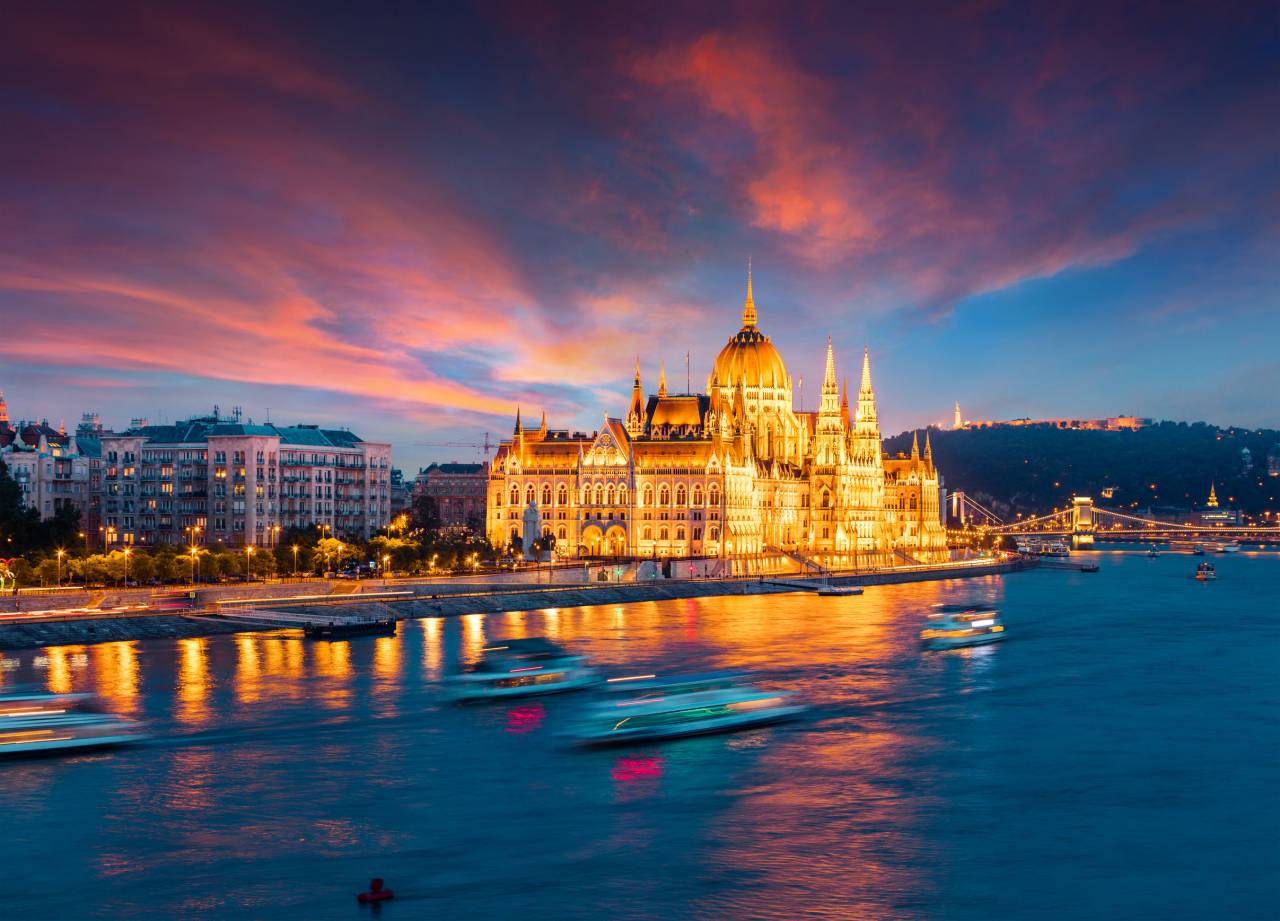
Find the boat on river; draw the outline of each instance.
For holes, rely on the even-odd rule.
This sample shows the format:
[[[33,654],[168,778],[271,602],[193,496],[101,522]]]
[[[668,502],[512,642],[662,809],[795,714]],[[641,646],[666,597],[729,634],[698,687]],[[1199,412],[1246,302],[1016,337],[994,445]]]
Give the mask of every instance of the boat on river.
[[[1216,570],[1212,563],[1206,561],[1198,564],[1195,574],[1195,580],[1203,582],[1216,580]]]
[[[925,648],[933,650],[943,650],[967,647],[1003,641],[1006,636],[997,608],[986,604],[936,604],[928,617],[928,623],[920,635]]]
[[[334,640],[362,636],[395,636],[398,623],[394,618],[377,619],[373,618],[363,618],[361,619],[337,619],[323,622],[315,621],[304,625],[304,635],[309,638]]]
[[[499,641],[483,648],[481,659],[467,670],[446,678],[446,691],[458,701],[522,697],[578,690],[602,683],[602,676],[587,664],[587,657],[571,654],[543,636]]]
[[[863,588],[856,585],[833,585],[827,584],[817,588],[815,594],[820,597],[841,596],[855,596],[863,594]]]
[[[667,739],[732,731],[776,723],[801,716],[807,708],[796,702],[792,693],[760,689],[739,675],[724,672],[664,678],[611,679],[606,692],[584,709],[569,731],[570,738],[581,745],[609,745],[641,740]]]
[[[0,694],[0,757],[30,756],[63,753],[121,745],[146,739],[147,734],[142,723],[116,715],[93,710],[93,698],[86,694],[55,694],[35,692]]]

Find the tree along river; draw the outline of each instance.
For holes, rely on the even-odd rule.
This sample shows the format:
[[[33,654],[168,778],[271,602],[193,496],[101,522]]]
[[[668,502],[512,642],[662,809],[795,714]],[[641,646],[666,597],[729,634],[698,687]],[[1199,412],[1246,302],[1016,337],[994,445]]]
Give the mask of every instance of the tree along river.
[[[1041,570],[1007,577],[869,588],[862,597],[742,596],[404,622],[397,637],[319,643],[283,633],[52,648],[3,656],[0,684],[95,692],[110,709],[149,721],[155,739],[136,747],[71,758],[0,762],[0,871],[7,918],[348,918],[362,913],[353,896],[380,875],[398,896],[380,909],[388,918],[816,918],[903,919],[1087,918],[1234,919],[1274,917],[1280,859],[1279,556],[1260,552],[1215,558],[1220,580],[1198,585],[1190,555],[1101,552],[1072,556],[1102,563],[1098,574]],[[749,670],[764,685],[798,692],[813,708],[807,721],[748,732],[593,751],[569,749],[556,734],[581,701],[575,694],[463,707],[441,703],[439,680],[493,638],[547,634],[614,673]],[[924,654],[917,636],[930,603],[975,599],[999,603],[1010,639],[998,647]]]

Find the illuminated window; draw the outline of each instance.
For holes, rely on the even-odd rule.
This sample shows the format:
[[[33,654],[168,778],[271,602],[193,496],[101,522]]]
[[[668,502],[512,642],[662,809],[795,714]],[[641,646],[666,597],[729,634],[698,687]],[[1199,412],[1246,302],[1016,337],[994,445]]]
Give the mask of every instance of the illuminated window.
[[[563,484],[561,484],[558,489],[558,504],[562,506],[567,504],[567,487]]]
[[[526,488],[526,504],[535,502],[535,488],[533,484],[528,484]]]
[[[510,505],[519,505],[519,492],[517,486],[513,485],[510,492]]]
[[[660,487],[659,494],[659,506],[666,506],[670,505],[670,489],[665,483]]]
[[[653,489],[651,485],[646,485],[644,488],[642,505],[647,506],[653,506]]]
[[[703,503],[703,491],[701,485],[695,485],[693,492],[693,504],[700,507]]]
[[[676,506],[685,506],[687,503],[686,487],[682,484],[677,486],[676,493]]]
[[[551,488],[549,484],[544,484],[542,491],[542,504],[544,507],[551,505]]]

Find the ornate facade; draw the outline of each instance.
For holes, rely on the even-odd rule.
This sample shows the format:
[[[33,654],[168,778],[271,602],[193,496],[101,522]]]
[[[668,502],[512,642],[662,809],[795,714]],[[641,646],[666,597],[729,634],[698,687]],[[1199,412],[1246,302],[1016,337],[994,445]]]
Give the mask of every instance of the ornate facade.
[[[940,479],[926,433],[924,454],[916,447],[910,457],[887,458],[883,453],[868,354],[864,352],[859,389],[851,412],[847,388],[838,384],[833,347],[828,339],[821,403],[816,413],[794,410],[792,380],[779,353],[759,327],[749,274],[741,328],[722,349],[707,380],[707,393],[670,394],[661,371],[656,394],[645,396],[637,361],[630,404],[623,418],[604,417],[600,429],[590,434],[549,429],[544,414],[540,426],[526,429],[518,411],[513,436],[501,444],[490,470],[486,517],[488,538],[500,546],[525,537],[531,521],[563,556],[748,557],[771,551],[803,556],[831,567],[946,550],[940,515]]]

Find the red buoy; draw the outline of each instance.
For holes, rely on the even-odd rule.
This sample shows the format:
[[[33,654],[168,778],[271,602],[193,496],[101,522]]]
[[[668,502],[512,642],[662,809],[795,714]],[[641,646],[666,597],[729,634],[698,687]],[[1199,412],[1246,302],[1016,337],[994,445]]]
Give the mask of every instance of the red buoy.
[[[392,890],[384,888],[384,880],[380,878],[375,878],[370,881],[370,887],[369,891],[358,894],[357,899],[359,903],[378,902],[393,899],[394,895]]]

